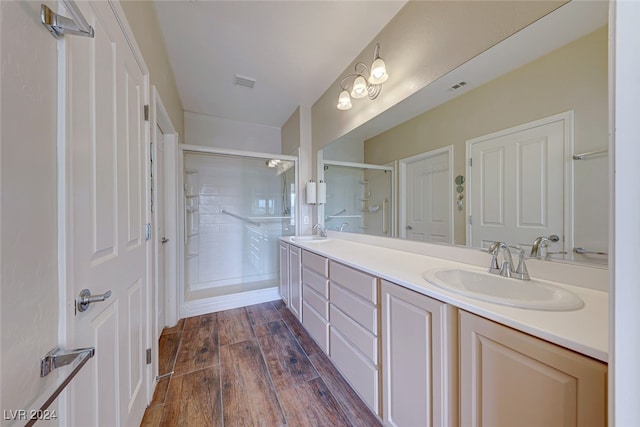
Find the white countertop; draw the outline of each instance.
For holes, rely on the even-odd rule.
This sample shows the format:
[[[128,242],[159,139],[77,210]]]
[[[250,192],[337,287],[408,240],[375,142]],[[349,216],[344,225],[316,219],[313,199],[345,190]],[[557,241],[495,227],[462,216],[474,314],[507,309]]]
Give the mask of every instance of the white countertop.
[[[427,282],[423,277],[424,271],[435,268],[478,268],[470,265],[403,251],[334,238],[319,242],[292,241],[287,237],[282,237],[284,241],[336,261],[350,266],[478,315],[605,362],[608,362],[608,293],[601,291],[555,282],[551,282],[578,295],[584,302],[584,306],[578,310],[568,311],[543,311],[517,308],[485,302],[449,292]]]

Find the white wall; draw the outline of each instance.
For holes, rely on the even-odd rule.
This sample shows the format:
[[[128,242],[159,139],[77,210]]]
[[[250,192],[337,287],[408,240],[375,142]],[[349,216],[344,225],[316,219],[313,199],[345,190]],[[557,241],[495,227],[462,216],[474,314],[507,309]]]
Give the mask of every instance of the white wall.
[[[41,3],[28,1],[1,1],[0,5],[1,63],[1,128],[0,132],[1,184],[1,275],[0,290],[2,298],[0,305],[1,326],[0,337],[1,410],[28,409],[30,404],[54,375],[44,380],[39,377],[39,361],[41,356],[57,345],[58,311],[56,146],[57,142],[56,110],[57,104],[57,52],[56,41],[39,21]],[[3,415],[0,423],[7,426],[10,422]],[[57,2],[47,1],[48,6],[55,9]]]
[[[185,112],[184,118],[185,128],[185,136],[184,140],[186,144],[237,150],[281,154],[281,132],[280,128],[258,124],[234,121],[226,119],[189,112]]]

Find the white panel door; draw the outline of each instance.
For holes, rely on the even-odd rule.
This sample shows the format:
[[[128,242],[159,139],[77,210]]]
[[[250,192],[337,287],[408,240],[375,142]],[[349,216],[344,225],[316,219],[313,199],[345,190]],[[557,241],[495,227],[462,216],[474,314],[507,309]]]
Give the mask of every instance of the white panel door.
[[[452,180],[450,166],[452,159],[452,150],[448,149],[437,150],[407,159],[401,161],[404,173],[402,179],[405,184],[404,195],[404,205],[405,219],[404,226],[405,237],[409,239],[432,242],[453,243],[452,218],[453,211]]]
[[[106,426],[139,425],[147,403],[145,351],[148,324],[147,303],[147,260],[148,244],[144,234],[146,181],[145,127],[143,113],[145,82],[143,74],[127,43],[108,2],[77,2],[78,6],[95,31],[95,38],[65,36],[66,59],[64,66],[66,139],[66,183],[65,206],[67,274],[66,300],[70,302],[86,287],[93,294],[103,294],[111,289],[113,295],[105,301],[91,304],[86,311],[74,313],[74,305],[68,304],[65,316],[68,347],[95,346],[96,354],[70,385],[68,401],[69,415],[68,426]]]
[[[165,212],[166,208],[165,201],[165,172],[164,168],[165,162],[165,148],[164,134],[158,125],[155,134],[157,139],[154,141],[155,151],[155,158],[153,158],[153,170],[156,172],[152,176],[152,216],[152,221],[155,225],[155,231],[156,250],[154,272],[156,274],[155,281],[154,304],[156,309],[155,318],[155,326],[154,337],[159,337],[164,327],[167,326],[165,306],[166,294],[166,244],[169,240],[166,240],[165,219]]]
[[[493,241],[500,241],[529,250],[537,236],[559,235],[561,241],[551,247],[550,251],[562,251],[563,245],[565,210],[564,179],[565,123],[562,119],[544,125],[520,126],[519,130],[484,139],[480,138],[470,143],[469,150],[471,161],[468,185],[471,221],[470,227],[471,243],[473,247],[488,247]]]

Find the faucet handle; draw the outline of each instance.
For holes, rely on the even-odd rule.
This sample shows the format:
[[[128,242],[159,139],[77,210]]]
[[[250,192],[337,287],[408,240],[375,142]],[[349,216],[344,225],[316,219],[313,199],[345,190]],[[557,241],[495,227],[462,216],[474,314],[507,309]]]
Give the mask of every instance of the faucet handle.
[[[490,263],[489,269],[489,273],[499,274],[501,269],[500,268],[497,257],[498,257],[498,250],[500,246],[500,242],[494,242],[489,246],[488,251],[488,253],[493,256],[492,257]]]
[[[490,245],[488,249],[488,253],[491,255],[496,256],[500,247],[501,243],[502,242],[495,241]]]
[[[523,280],[530,280],[530,276],[528,270],[526,266],[525,259],[526,253],[524,249],[517,247],[510,246],[511,248],[519,250],[519,261],[517,266],[513,274],[517,278]]]

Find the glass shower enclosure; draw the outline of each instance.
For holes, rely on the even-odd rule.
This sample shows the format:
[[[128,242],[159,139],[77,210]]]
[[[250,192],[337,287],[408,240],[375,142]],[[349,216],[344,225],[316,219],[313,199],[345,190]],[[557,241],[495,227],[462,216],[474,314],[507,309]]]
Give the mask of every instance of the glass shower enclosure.
[[[191,151],[183,149],[184,275],[184,288],[181,312],[182,317],[223,309],[245,305],[243,300],[250,304],[276,298],[279,280],[278,241],[281,236],[291,236],[296,234],[296,188],[297,158],[289,156],[276,156],[258,153],[229,153],[218,151]]]
[[[393,167],[356,163],[325,160],[323,163],[324,177],[327,187],[327,198],[324,207],[324,225],[326,229],[390,237],[395,235],[394,228]]]

